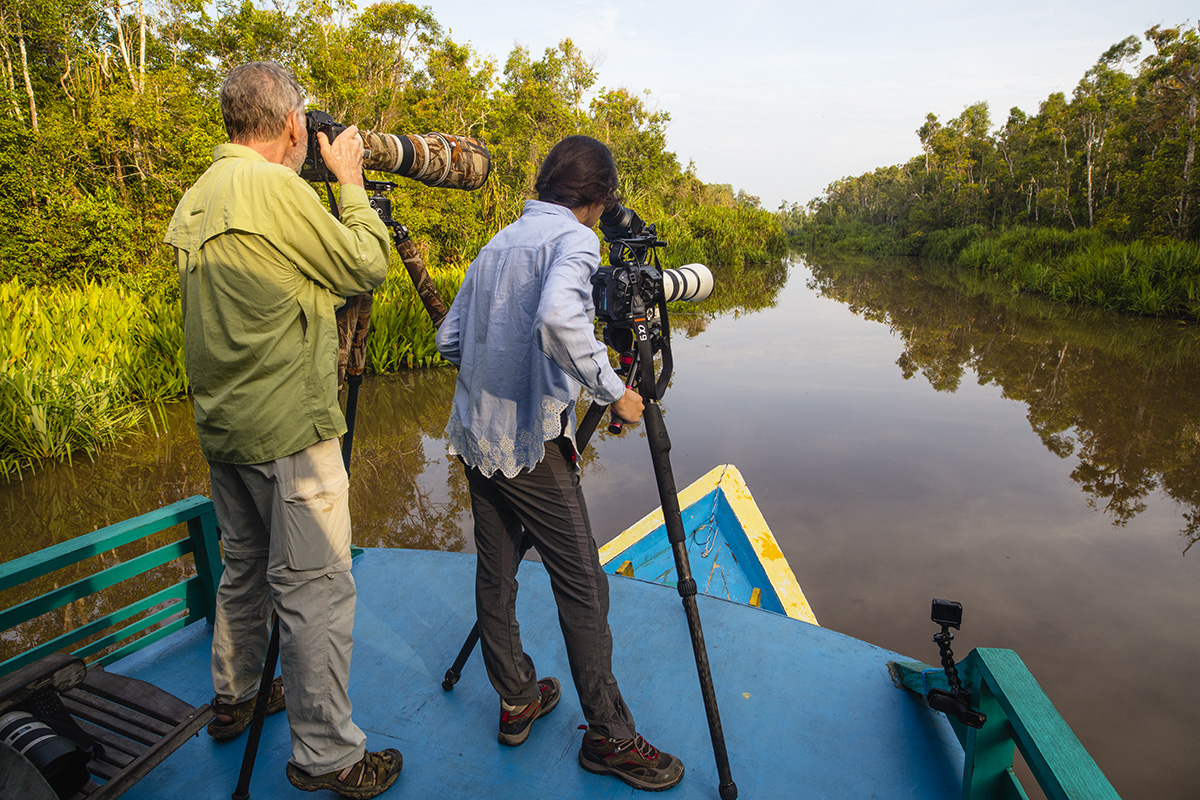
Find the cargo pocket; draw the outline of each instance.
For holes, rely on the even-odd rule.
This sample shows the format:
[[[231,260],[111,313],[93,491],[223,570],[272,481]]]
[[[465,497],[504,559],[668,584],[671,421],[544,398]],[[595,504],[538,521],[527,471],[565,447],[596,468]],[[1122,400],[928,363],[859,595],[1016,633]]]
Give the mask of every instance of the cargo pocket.
[[[294,571],[307,571],[348,568],[350,561],[351,528],[348,506],[348,478],[344,474],[323,480],[311,478],[298,480],[284,496],[283,507],[287,532],[284,557],[288,568]]]

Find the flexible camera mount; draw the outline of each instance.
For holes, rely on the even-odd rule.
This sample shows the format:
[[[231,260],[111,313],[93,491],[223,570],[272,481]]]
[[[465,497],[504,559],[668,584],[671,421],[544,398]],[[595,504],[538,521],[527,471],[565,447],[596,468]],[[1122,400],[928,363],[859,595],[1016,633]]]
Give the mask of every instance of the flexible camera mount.
[[[954,637],[949,628],[961,628],[962,608],[960,603],[935,598],[932,602],[931,620],[941,626],[941,631],[933,636],[933,642],[939,646],[940,658],[950,690],[931,689],[925,697],[931,708],[954,717],[965,725],[978,729],[986,723],[986,715],[972,708],[969,692],[963,687],[957,671],[951,646]]]

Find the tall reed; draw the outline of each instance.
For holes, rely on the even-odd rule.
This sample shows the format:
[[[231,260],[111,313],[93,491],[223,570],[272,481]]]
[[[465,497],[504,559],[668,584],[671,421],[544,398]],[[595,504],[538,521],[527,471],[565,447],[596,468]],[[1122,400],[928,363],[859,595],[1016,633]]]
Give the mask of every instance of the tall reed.
[[[1189,243],[1114,243],[1093,232],[1081,230],[1072,232],[1044,228],[1015,230],[975,241],[958,254],[957,264],[1001,276],[1016,289],[1041,293],[1057,300],[1086,304],[1151,316],[1172,316],[1200,318],[1200,246]]]
[[[8,478],[22,474],[44,460],[90,455],[147,417],[146,404],[174,397],[186,391],[181,348],[182,334],[177,311],[172,314],[170,300],[144,302],[140,296],[115,285],[32,287],[15,279],[0,285],[0,317],[4,322],[4,333],[0,338],[0,473]]]
[[[401,270],[391,272],[385,282],[375,290],[371,318],[371,329],[366,346],[368,369],[378,373],[395,372],[402,368],[422,368],[444,363],[437,352],[435,344],[435,330],[406,272]],[[465,276],[465,267],[429,268],[430,276],[447,306],[451,303]]]

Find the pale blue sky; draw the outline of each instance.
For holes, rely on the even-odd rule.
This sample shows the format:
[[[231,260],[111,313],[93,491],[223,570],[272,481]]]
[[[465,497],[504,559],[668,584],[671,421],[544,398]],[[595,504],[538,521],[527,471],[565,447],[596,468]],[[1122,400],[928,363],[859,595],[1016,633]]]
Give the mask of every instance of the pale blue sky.
[[[671,113],[667,144],[684,165],[693,160],[702,181],[731,184],[759,197],[773,211],[783,200],[807,202],[838,178],[905,161],[921,151],[915,132],[930,111],[945,121],[979,100],[989,104],[994,125],[1002,124],[1013,105],[1034,114],[1039,103],[1056,90],[1070,95],[1082,75],[1111,44],[1159,24],[1173,26],[1200,18],[1200,8],[1177,0],[1011,0],[988,3],[936,0],[893,2],[750,0],[718,3],[707,0],[509,0],[439,0],[431,4],[436,18],[459,41],[502,64],[515,43],[537,55],[570,36],[586,57],[598,62],[599,85],[649,91],[650,106]]]

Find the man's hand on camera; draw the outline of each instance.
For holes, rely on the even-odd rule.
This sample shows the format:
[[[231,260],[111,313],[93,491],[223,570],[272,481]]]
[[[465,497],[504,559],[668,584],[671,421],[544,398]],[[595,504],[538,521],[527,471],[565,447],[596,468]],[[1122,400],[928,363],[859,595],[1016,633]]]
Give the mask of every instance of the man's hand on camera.
[[[342,186],[350,185],[363,187],[362,167],[364,148],[356,126],[349,126],[330,144],[325,133],[320,131],[317,135],[323,160]]]
[[[637,421],[642,415],[644,408],[644,403],[641,396],[631,388],[626,387],[624,395],[610,407],[613,414],[625,422],[630,423]]]

